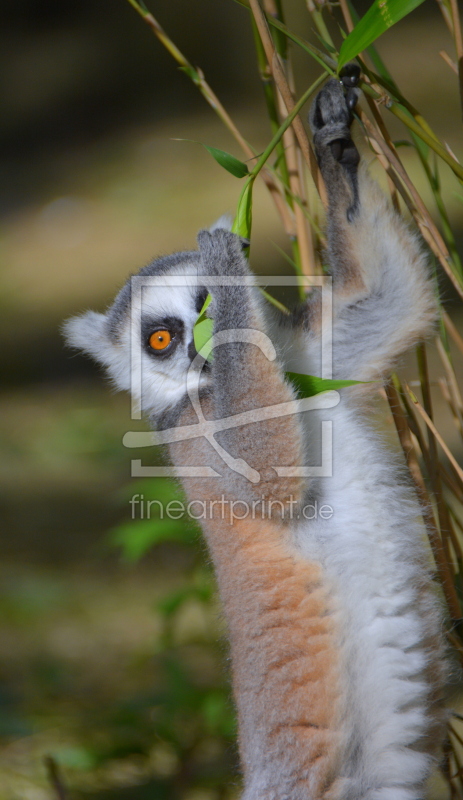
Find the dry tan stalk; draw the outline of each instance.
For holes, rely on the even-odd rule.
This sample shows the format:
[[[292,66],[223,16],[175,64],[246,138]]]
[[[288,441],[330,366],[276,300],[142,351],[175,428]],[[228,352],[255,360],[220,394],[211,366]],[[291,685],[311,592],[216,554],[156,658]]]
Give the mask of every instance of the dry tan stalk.
[[[452,364],[440,338],[441,337],[436,337],[436,343],[437,349],[445,370],[453,403],[460,417],[463,412],[463,402]]]
[[[450,409],[455,426],[462,437],[463,431],[462,423],[461,419],[450,394],[447,380],[439,376],[438,380],[438,384],[441,391],[443,397]]]
[[[301,201],[301,206],[297,203],[306,222],[307,238],[308,240],[307,245],[312,261],[312,265],[313,273],[309,274],[321,275],[325,274],[323,270],[316,253],[314,239],[311,225],[309,224],[310,214],[308,200],[305,165],[299,146],[296,151],[301,193],[300,197]],[[304,272],[304,263],[301,258],[302,268]]]
[[[451,643],[455,648],[463,662],[463,646],[458,636],[451,631],[447,631],[446,634],[447,637]]]
[[[429,452],[422,451],[426,461],[426,465],[435,500],[441,535],[442,545],[448,561],[449,569],[453,569],[450,548],[451,522],[443,492],[442,479],[440,471],[440,463],[437,445],[437,440],[430,429],[426,427]],[[420,380],[424,410],[431,421],[433,416],[431,394],[426,351],[425,344],[420,344],[416,350],[417,358],[420,375]]]
[[[439,443],[459,478],[463,483],[463,471],[448,447],[429,416],[407,384],[405,384],[405,389],[409,397],[412,401],[419,414],[422,418],[433,435]]]
[[[265,15],[258,0],[250,0],[250,5],[262,42],[273,78],[285,105],[287,114],[291,113],[295,105],[293,97],[282,66],[281,60],[276,52]],[[327,204],[326,192],[314,153],[299,115],[297,115],[292,124],[300,147],[305,160],[308,165],[313,178],[325,208]]]
[[[450,732],[454,735],[458,742],[463,746],[463,740],[461,737],[451,724],[449,724],[449,728]],[[461,648],[461,643],[460,646]]]
[[[439,54],[442,58],[454,72],[457,76],[458,74],[458,69],[457,65],[451,58],[447,53],[445,50],[440,50]]]
[[[448,741],[451,748],[451,754],[455,762],[457,771],[456,775],[458,776],[460,785],[460,791],[463,787],[462,774],[462,768],[460,764],[455,745],[454,745],[449,736]],[[460,800],[463,795],[454,788],[450,773],[447,777],[448,782],[451,789],[451,799],[456,798],[456,800]],[[450,635],[449,639],[457,651],[461,659],[462,655],[461,650],[461,645],[458,641],[458,637],[453,634]],[[449,724],[448,729],[450,734],[452,734],[459,744],[463,744],[463,741],[453,726]]]
[[[443,743],[443,759],[440,765],[440,770],[450,790],[450,800],[461,800],[462,796],[463,796],[453,783],[452,772],[451,758],[453,758],[454,752],[453,744],[451,741],[450,736],[447,736]]]
[[[350,11],[346,0],[340,0],[340,5],[347,29],[349,33],[354,29],[354,25]]]
[[[365,114],[361,111],[361,118],[363,123],[370,131],[371,135],[373,135],[382,151],[388,160],[402,180],[410,194],[416,208],[422,216],[426,227],[431,231],[439,251],[447,259],[449,255],[448,250],[437,228],[432,220],[426,207],[401,162],[394,147],[391,148],[383,136],[379,128],[375,131],[374,126]],[[423,221],[420,225],[423,226]],[[460,286],[460,292],[462,291]]]
[[[385,395],[390,407],[399,438],[411,475],[423,502],[428,507],[429,503],[425,496],[427,493],[412,440],[410,431],[405,414],[400,403],[399,395],[393,384],[389,382],[384,388]]]
[[[150,12],[144,10],[136,0],[129,0],[132,6],[137,10],[159,40],[177,62],[189,74],[194,73],[198,76],[195,82],[203,96],[219,117],[241,147],[248,161],[257,157],[243,137],[228,113],[207,82],[201,69],[192,67],[190,63],[168,36],[162,27]],[[291,216],[283,195],[277,184],[267,169],[263,168],[259,174],[266,185],[271,195],[281,219],[285,232],[290,235],[293,228]]]
[[[445,148],[452,158],[459,164],[461,163],[453,151],[448,143],[444,141],[444,144]]]
[[[290,191],[294,198],[299,198],[300,202],[294,202],[293,209],[301,270],[303,274],[308,276],[317,274],[317,268],[312,240],[311,231],[303,206],[306,205],[304,177],[301,167],[302,163],[300,156],[300,152],[292,126],[286,130],[282,141],[288,173]],[[274,0],[263,0],[264,12],[278,19],[278,10]],[[294,93],[294,80],[290,60],[288,59],[282,64],[292,93]],[[286,110],[281,94],[277,88],[276,93],[278,108],[281,120],[285,118]]]
[[[459,601],[455,589],[453,575],[435,521],[431,503],[419,466],[406,417],[399,399],[399,393],[390,381],[385,387],[387,397],[399,438],[422,508],[422,513],[438,573],[451,617],[455,620],[460,618],[461,612]]]
[[[440,472],[442,479],[458,501],[460,503],[463,505],[463,489],[459,485],[456,478],[449,472],[445,465],[444,466],[441,462],[440,467]]]
[[[457,558],[460,562],[460,564],[463,564],[463,551],[458,536],[455,532],[454,528],[452,528],[453,533],[452,544]],[[460,531],[462,530],[461,524],[458,520],[455,514],[449,505],[449,513],[452,519],[452,523],[456,524]]]
[[[374,125],[363,111],[359,111],[359,115],[371,138],[375,140],[378,146],[394,170],[387,170],[390,176],[414,218],[424,238],[427,242],[443,267],[461,298],[463,299],[463,289],[448,263],[449,253],[443,240],[426,207],[396,154],[391,150],[383,138],[379,130],[375,129]],[[407,188],[409,195],[405,192],[401,182],[394,177],[395,171]],[[411,196],[413,203],[409,202]]]
[[[450,317],[446,311],[442,311],[442,315],[445,327],[447,331],[453,340],[460,351],[461,354],[463,354],[463,339],[459,333],[453,322]]]
[[[308,276],[317,274],[313,249],[308,221],[300,204],[295,201],[294,206],[294,212],[302,273]],[[299,167],[298,151],[300,152],[293,128],[289,127],[283,137],[283,141],[288,169],[291,193],[303,202],[304,190]],[[284,119],[286,108],[283,99],[279,90],[277,89],[278,102],[280,114]],[[292,74],[287,76],[292,88]]]
[[[443,0],[436,0],[439,7],[443,16],[445,22],[450,32],[453,37],[453,26],[452,19],[450,15],[449,11]]]
[[[376,122],[378,128],[383,138],[391,149],[396,152],[392,141],[375,102],[370,96],[365,95],[367,102]],[[383,164],[384,169],[386,170],[391,196],[392,203],[395,209],[400,213],[400,207],[396,187],[391,177],[387,168],[388,164],[387,159],[385,159],[385,165]]]
[[[459,543],[458,538],[453,525],[453,520],[449,511],[449,518],[450,522],[449,529],[450,541],[451,547],[453,551],[454,557],[450,556],[450,557],[454,572],[455,577],[459,570],[458,560],[462,558],[462,554],[461,547]]]
[[[453,26],[453,30],[458,63],[458,69],[460,92],[460,99],[462,112],[463,114],[463,44],[461,26],[457,0],[450,0],[450,4],[452,12]]]
[[[463,522],[459,520],[456,514],[453,509],[453,508],[450,507],[450,511],[453,520],[461,532],[463,533]]]

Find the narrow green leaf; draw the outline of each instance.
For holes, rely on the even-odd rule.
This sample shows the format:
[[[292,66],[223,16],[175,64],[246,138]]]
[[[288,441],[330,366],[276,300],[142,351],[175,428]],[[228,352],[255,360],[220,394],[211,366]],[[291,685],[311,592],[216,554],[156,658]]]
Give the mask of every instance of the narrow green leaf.
[[[330,52],[336,55],[336,50],[333,45],[328,42],[316,31],[314,31],[315,34],[318,39],[323,45],[329,53]]]
[[[202,354],[205,359],[212,360],[212,346],[213,322],[211,318],[205,317],[203,319],[196,322],[193,329],[193,336],[196,350],[199,352],[203,350]]]
[[[390,83],[395,85],[391,75],[374,45],[370,45],[366,50],[378,74],[390,82]],[[350,1],[348,0],[348,4],[354,24],[354,26],[358,24],[360,17]]]
[[[254,180],[250,179],[246,184],[240,196],[237,210],[234,222],[231,231],[246,239],[251,239],[252,215],[252,192]]]
[[[213,323],[211,319],[206,316],[206,311],[212,300],[212,296],[208,294],[193,328],[193,334],[195,346],[198,352],[205,346],[207,345],[212,336],[213,330]],[[210,346],[203,355],[207,360],[211,361],[213,360],[212,349]]]
[[[199,322],[204,321],[202,320],[206,318],[206,311],[212,301],[212,298],[211,294],[208,294],[201,309],[198,317],[197,322]]]
[[[286,306],[275,298],[260,286],[260,290],[265,299],[272,305],[286,315],[290,315],[291,312],[289,310]]]
[[[395,148],[404,147],[411,147],[413,146],[411,142],[407,140],[395,140],[393,143]]]
[[[243,178],[250,173],[246,164],[225,151],[203,144],[203,146],[221,166],[237,178]]]
[[[340,49],[338,64],[338,70],[374,42],[379,36],[421,4],[425,0],[376,0],[344,41]]]
[[[173,138],[172,141],[188,141],[202,145],[213,157],[217,162],[221,166],[237,178],[242,178],[250,174],[246,164],[225,151],[218,149],[195,140],[179,138]],[[192,77],[193,77],[188,68],[181,67],[185,71]]]
[[[292,266],[297,276],[298,275],[302,275],[301,270],[297,263],[282,249],[279,245],[272,241],[273,246],[275,247],[282,257],[286,259],[288,263]]]
[[[336,390],[365,382],[353,380],[336,380],[324,379],[314,376],[305,374],[290,372],[286,372],[286,376],[291,382],[301,397],[310,397],[329,390]]]

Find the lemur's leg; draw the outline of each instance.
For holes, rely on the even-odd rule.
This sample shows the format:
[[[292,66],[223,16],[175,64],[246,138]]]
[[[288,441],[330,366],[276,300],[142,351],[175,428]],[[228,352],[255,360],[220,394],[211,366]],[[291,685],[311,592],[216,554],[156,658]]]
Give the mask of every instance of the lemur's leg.
[[[329,200],[328,217],[328,259],[333,278],[335,324],[333,333],[334,371],[336,377],[370,380],[389,372],[396,358],[430,331],[435,315],[435,300],[434,291],[418,241],[401,219],[388,205],[382,193],[359,164],[359,154],[351,137],[350,128],[357,90],[353,87],[359,74],[352,65],[349,75],[342,80],[352,87],[347,89],[340,80],[331,79],[318,94],[311,109],[310,118],[315,150],[326,185]],[[320,322],[316,299],[309,304],[308,315],[315,332]]]
[[[281,503],[296,510],[303,489],[299,479],[277,478],[273,466],[301,464],[301,437],[295,415],[235,427],[217,437],[222,445],[236,458],[245,459],[262,477],[256,485],[223,463],[207,441],[182,442],[170,449],[175,462],[213,466],[223,477],[183,481],[190,499],[205,502],[206,516],[201,520],[213,559],[229,631],[234,688],[239,720],[239,742],[245,781],[243,800],[281,800],[287,798],[315,797],[319,800],[339,797],[338,764],[341,739],[342,695],[339,678],[339,631],[320,563],[301,556],[292,539],[293,524],[287,512],[283,517]],[[212,389],[202,403],[208,418],[219,418],[292,400],[292,392],[285,384],[278,364],[269,360],[257,345],[235,341],[241,331],[265,332],[256,290],[251,286],[208,286],[207,275],[231,275],[245,278],[250,274],[237,236],[223,230],[202,233],[198,236],[206,285],[213,297],[211,308],[216,338],[224,331],[235,331],[229,343],[215,347],[211,373]],[[186,408],[178,424],[194,423],[194,413]],[[269,499],[276,507],[268,508]]]

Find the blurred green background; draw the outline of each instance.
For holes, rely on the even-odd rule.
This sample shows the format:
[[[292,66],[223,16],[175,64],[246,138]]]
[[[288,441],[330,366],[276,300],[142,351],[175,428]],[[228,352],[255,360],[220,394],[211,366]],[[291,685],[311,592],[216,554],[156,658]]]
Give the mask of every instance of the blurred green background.
[[[241,186],[197,145],[172,138],[197,140],[242,155],[195,88],[125,0],[84,0],[70,5],[54,0],[4,0],[0,44],[0,362],[2,368],[0,498],[2,521],[0,581],[0,800],[48,800],[53,797],[42,758],[50,753],[61,766],[72,799],[227,800],[238,793],[233,711],[227,686],[227,650],[205,548],[195,525],[182,521],[172,530],[156,522],[132,526],[129,501],[133,494],[173,496],[175,489],[162,481],[145,483],[130,478],[130,458],[155,461],[155,455],[124,450],[122,435],[133,427],[128,398],[114,394],[90,362],[64,348],[59,329],[63,318],[87,308],[103,309],[129,274],[157,255],[194,246],[196,232],[222,213],[234,211]],[[248,140],[261,149],[269,136],[247,12],[229,0],[154,0],[151,10],[193,64],[198,64]],[[460,114],[456,79],[437,52],[454,49],[436,4],[430,0],[378,42],[378,49],[405,94],[458,155],[462,157]],[[253,267],[262,272],[281,272],[283,262],[274,245],[287,246],[273,209],[261,186],[256,187]],[[288,25],[316,44],[303,0],[287,0]],[[451,217],[461,242],[461,204],[450,172],[441,170]],[[295,51],[297,85],[301,92],[319,74],[315,63]],[[159,541],[139,560],[134,557],[148,536]],[[447,284],[442,284],[455,320],[460,313]],[[131,542],[123,559],[117,541]],[[413,153],[403,154],[413,172]]]

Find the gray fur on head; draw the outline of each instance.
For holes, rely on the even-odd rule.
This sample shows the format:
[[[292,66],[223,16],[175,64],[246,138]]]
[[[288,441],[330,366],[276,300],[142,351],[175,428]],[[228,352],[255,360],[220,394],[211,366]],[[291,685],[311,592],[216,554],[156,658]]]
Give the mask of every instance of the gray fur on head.
[[[68,344],[87,353],[105,367],[116,388],[129,391],[140,402],[143,409],[156,415],[176,405],[186,393],[186,375],[196,351],[193,342],[193,327],[205,297],[205,290],[202,284],[173,286],[150,285],[149,278],[173,275],[180,276],[199,276],[201,269],[201,262],[197,251],[187,251],[165,256],[153,261],[128,280],[104,315],[91,311],[66,321],[63,331]],[[147,344],[150,332],[169,327],[173,327],[173,339],[167,353],[154,351]],[[131,357],[135,348],[141,352],[141,379]],[[132,278],[141,279],[140,290],[133,297]],[[200,382],[205,385],[208,379],[205,373]]]

